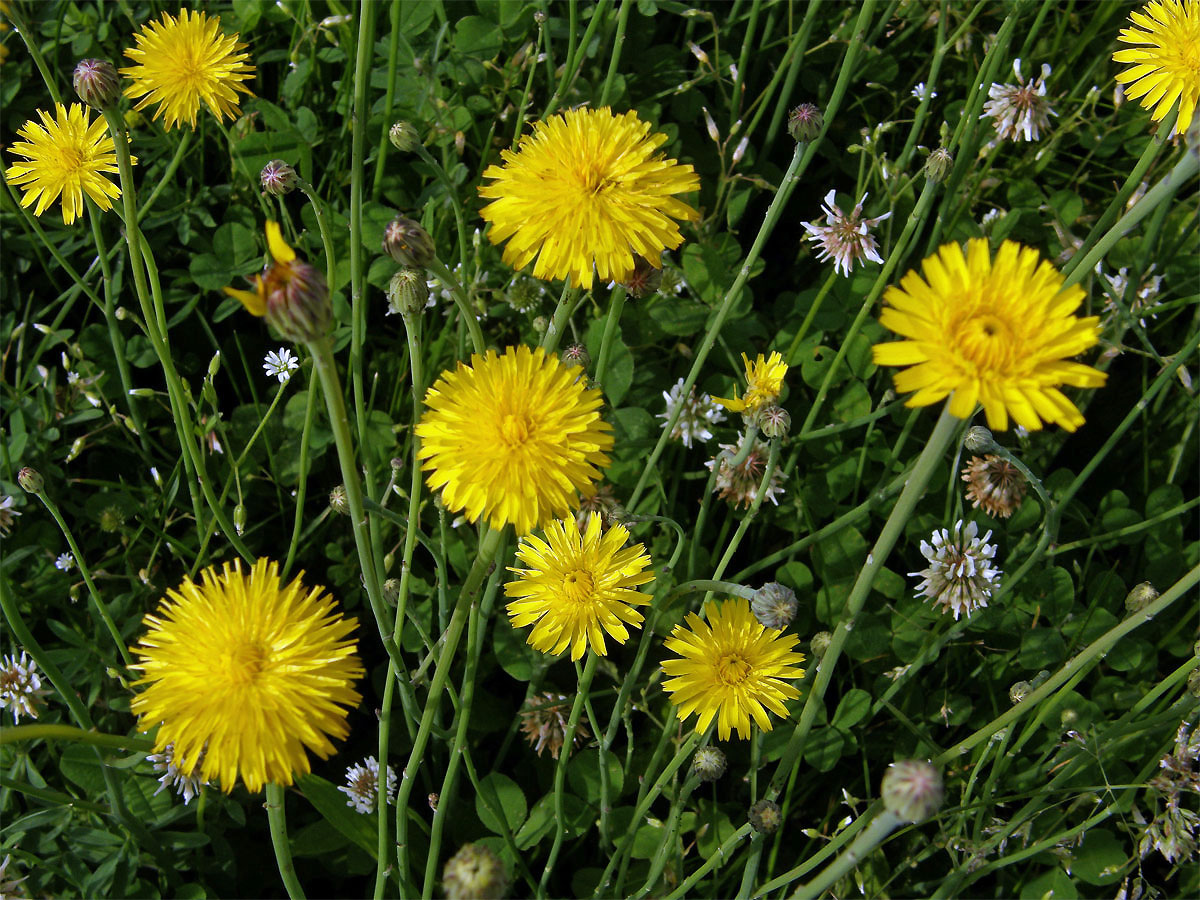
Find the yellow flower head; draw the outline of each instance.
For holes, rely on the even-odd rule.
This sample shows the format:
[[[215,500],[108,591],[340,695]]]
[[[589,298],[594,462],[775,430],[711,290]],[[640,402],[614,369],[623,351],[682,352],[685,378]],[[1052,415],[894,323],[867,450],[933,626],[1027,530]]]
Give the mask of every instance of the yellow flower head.
[[[223,791],[231,792],[239,776],[252,793],[269,783],[291,785],[294,774],[311,771],[305,747],[326,759],[335,749],[328,737],[344,738],[348,732],[346,713],[362,699],[352,686],[364,674],[351,633],[357,626],[355,619],[344,619],[322,587],[304,589],[299,578],[282,586],[277,564],[260,558],[246,576],[239,561],[203,571],[198,586],[186,577],[177,590],[169,590],[156,613],[144,617],[148,631],[134,649],[142,677],[135,686],[145,688],[130,703],[143,732],[158,726],[154,751],[162,752],[171,744],[174,761],[183,775],[199,774],[205,782],[219,777]]]
[[[542,653],[558,654],[570,647],[572,661],[581,658],[589,647],[600,656],[606,655],[605,632],[620,645],[630,636],[625,624],[640,628],[644,616],[633,607],[650,603],[650,598],[635,588],[654,580],[652,572],[642,571],[651,563],[643,544],[623,548],[630,535],[624,525],[614,524],[606,533],[602,529],[602,515],[591,512],[581,535],[574,517],[552,522],[545,528],[546,540],[531,536],[522,537],[516,552],[517,559],[530,568],[508,568],[521,577],[505,586],[506,596],[516,598],[506,606],[514,629],[534,624],[527,642]]]
[[[922,263],[923,277],[912,270],[886,292],[880,323],[908,340],[878,344],[872,350],[876,365],[909,366],[894,376],[898,392],[915,392],[906,405],[913,407],[933,404],[949,396],[949,413],[967,419],[981,403],[991,430],[1007,430],[1010,418],[1029,431],[1041,429],[1043,420],[1073,431],[1085,421],[1079,411],[1056,386],[1101,387],[1108,376],[1088,366],[1068,360],[1098,342],[1099,318],[1073,316],[1086,294],[1077,286],[1063,287],[1064,278],[1034,250],[1006,240],[992,261],[986,239],[969,240],[965,257],[959,244],[946,244]]]
[[[298,259],[296,253],[284,240],[278,222],[268,221],[265,228],[269,252],[274,262],[254,278],[254,291],[249,291],[227,287],[223,289],[226,294],[239,300],[251,314],[263,318],[286,338],[298,341],[313,341],[327,333],[332,321],[332,309],[324,276],[306,262]]]
[[[445,371],[425,395],[426,411],[416,429],[431,491],[442,489],[442,503],[452,511],[464,510],[472,523],[483,516],[494,529],[512,522],[520,535],[567,514],[577,505],[577,491],[587,496],[594,492],[593,484],[610,462],[607,452],[614,446],[610,426],[599,418],[602,396],[598,390],[587,387],[581,368],[565,366],[541,348],[508,347],[501,356],[490,349],[485,356],[473,355],[469,366],[460,362],[455,371]]]
[[[768,358],[759,353],[752,364],[746,354],[742,353],[747,383],[747,389],[741,398],[728,399],[713,397],[713,401],[734,412],[752,413],[764,406],[776,401],[781,393],[783,380],[789,368],[778,351],[774,351]]]
[[[1131,99],[1139,99],[1143,108],[1153,108],[1152,121],[1161,121],[1179,101],[1179,112],[1173,134],[1185,134],[1190,126],[1200,94],[1200,0],[1152,0],[1140,11],[1131,12],[1130,19],[1136,26],[1121,30],[1117,40],[1127,44],[1142,45],[1117,51],[1113,55],[1114,62],[1134,64],[1116,76],[1118,82],[1127,86],[1124,93]]]
[[[742,739],[750,737],[751,718],[763,732],[773,729],[767,710],[783,718],[789,715],[783,701],[798,698],[800,693],[789,681],[803,676],[804,655],[791,649],[800,641],[796,635],[765,627],[754,617],[747,599],[735,598],[720,603],[710,602],[706,607],[707,623],[694,613],[688,613],[685,624],[676,625],[664,646],[681,657],[662,662],[663,671],[669,678],[663,683],[680,722],[697,713],[697,732],[704,732],[716,716],[719,739],[727,740],[734,729]]]
[[[133,82],[125,90],[126,97],[141,98],[133,110],[140,110],[152,103],[160,103],[153,117],[163,116],[166,131],[183,121],[195,128],[197,114],[202,100],[220,121],[240,114],[238,93],[254,96],[242,82],[251,78],[255,69],[245,61],[250,57],[242,51],[249,45],[240,42],[238,35],[224,35],[219,31],[220,17],[208,18],[204,13],[182,9],[177,19],[164,12],[161,22],[151,22],[135,35],[137,47],[124,52],[136,64],[119,70]]]
[[[36,110],[42,124],[27,120],[17,133],[25,140],[13,143],[9,152],[25,157],[25,161],[15,163],[6,170],[5,176],[13,186],[23,186],[22,208],[35,204],[34,214],[39,217],[61,193],[63,221],[71,225],[84,209],[84,191],[103,211],[111,208],[111,200],[120,197],[120,188],[101,174],[118,172],[113,139],[108,134],[103,117],[89,123],[89,111],[82,104],[56,104],[54,119],[44,110]]]
[[[658,268],[662,250],[678,248],[683,239],[674,220],[696,220],[698,213],[673,195],[697,190],[700,183],[691,165],[683,165],[654,152],[668,137],[655,132],[632,111],[617,116],[606,108],[572,110],[535,124],[533,135],[521,137],[517,152],[501,151],[504,166],[490,165],[483,176],[494,181],[479,188],[480,196],[493,201],[481,210],[481,216],[492,225],[488,238],[495,244],[508,240],[502,259],[517,270],[536,259],[533,275],[543,280],[571,278],[572,284],[588,289],[593,285],[593,267],[602,281],[626,282],[634,272],[636,253]]]

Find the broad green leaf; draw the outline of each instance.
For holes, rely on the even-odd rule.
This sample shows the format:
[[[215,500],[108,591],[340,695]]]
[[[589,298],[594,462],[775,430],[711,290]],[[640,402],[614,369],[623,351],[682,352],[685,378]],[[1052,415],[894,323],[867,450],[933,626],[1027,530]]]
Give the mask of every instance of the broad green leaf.
[[[515,833],[526,819],[528,808],[523,791],[510,777],[498,772],[493,772],[481,779],[479,792],[476,796],[475,805],[476,813],[484,827],[497,834],[503,834],[500,816],[506,824],[510,833]]]

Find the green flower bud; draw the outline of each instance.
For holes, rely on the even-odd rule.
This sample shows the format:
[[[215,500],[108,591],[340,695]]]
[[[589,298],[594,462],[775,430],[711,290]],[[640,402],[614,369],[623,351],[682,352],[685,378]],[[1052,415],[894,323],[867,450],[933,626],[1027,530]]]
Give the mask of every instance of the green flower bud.
[[[298,178],[294,168],[285,161],[276,159],[271,161],[261,170],[260,177],[261,186],[266,193],[273,196],[283,196],[294,190],[298,182]]]
[[[236,533],[240,536],[244,533],[247,520],[247,513],[244,504],[239,503],[235,506],[233,518],[233,522]]]
[[[389,139],[395,148],[403,152],[414,152],[421,144],[421,140],[416,128],[408,121],[398,121],[392,125],[389,131]]]
[[[930,762],[922,760],[907,760],[892,763],[883,779],[881,793],[884,807],[903,822],[915,824],[926,820],[940,809],[944,795],[944,787],[941,774]]]
[[[1020,681],[1013,684],[1009,690],[1009,699],[1014,705],[1023,701],[1033,689],[1029,681]]]
[[[939,147],[931,152],[926,160],[925,173],[927,179],[935,183],[940,183],[946,179],[953,165],[953,158],[950,153],[943,148]]]
[[[1191,671],[1187,680],[1187,687],[1190,693],[1195,697],[1200,698],[1200,666]]]
[[[998,449],[991,432],[987,428],[980,426],[973,426],[967,430],[963,442],[966,449],[977,455],[982,455]]]
[[[823,657],[830,645],[832,640],[832,634],[827,631],[822,631],[813,635],[810,644],[810,649],[815,660],[819,660]]]
[[[95,59],[84,59],[79,62],[73,71],[73,86],[80,99],[87,105],[99,110],[104,110],[114,107],[120,98],[120,85],[117,71],[110,61]]]
[[[1128,593],[1125,599],[1125,609],[1130,613],[1139,611],[1157,599],[1160,595],[1150,582],[1143,582],[1134,586]]]
[[[819,134],[823,125],[823,115],[820,109],[811,103],[803,103],[791,110],[788,117],[788,130],[793,139],[799,142],[809,142],[815,139]]]
[[[349,515],[350,511],[345,486],[340,484],[331,490],[329,497],[329,505],[334,512],[340,515]]]
[[[769,439],[776,439],[786,437],[790,429],[791,419],[787,411],[777,405],[770,405],[759,408],[754,414],[754,419],[761,433]]]
[[[332,325],[332,306],[324,275],[307,263],[297,259],[289,263],[287,276],[273,279],[268,275],[266,282],[268,289],[265,316],[267,323],[286,339],[298,342],[310,342],[321,338],[328,334]]]
[[[786,628],[793,620],[798,609],[798,602],[794,591],[782,584],[771,582],[758,589],[751,600],[751,609],[756,619],[765,627],[780,630]]]
[[[430,295],[428,283],[425,278],[423,269],[408,267],[404,267],[395,273],[389,283],[387,291],[389,314],[399,314],[406,318],[418,315],[426,308]]]
[[[773,834],[779,827],[782,821],[782,816],[778,804],[770,800],[764,799],[754,804],[749,811],[749,821],[754,830],[760,833],[768,835]]]
[[[691,766],[691,773],[703,782],[713,782],[719,779],[727,769],[727,762],[725,754],[718,748],[713,746],[705,746],[696,751]]]
[[[44,480],[38,471],[30,467],[24,467],[18,473],[17,479],[20,487],[29,493],[38,494],[42,492],[44,488]]]
[[[426,268],[435,257],[435,249],[431,237],[418,222],[398,214],[387,226],[384,233],[383,248],[392,258],[402,265],[421,269]]]
[[[580,344],[571,344],[562,351],[560,358],[563,364],[567,366],[579,366],[585,369],[589,367],[591,361],[590,356],[584,346]]]
[[[488,898],[501,898],[508,888],[508,876],[500,859],[488,848],[481,844],[466,844],[452,857],[448,860],[443,871],[443,887],[448,900],[484,900]]]

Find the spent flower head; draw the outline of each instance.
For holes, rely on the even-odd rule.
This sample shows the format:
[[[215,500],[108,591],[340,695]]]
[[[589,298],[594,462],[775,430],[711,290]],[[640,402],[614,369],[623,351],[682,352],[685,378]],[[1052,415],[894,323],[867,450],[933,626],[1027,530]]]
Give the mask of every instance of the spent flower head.
[[[767,443],[757,438],[743,455],[748,435],[742,433],[737,444],[721,444],[717,456],[705,464],[711,471],[715,465],[717,474],[713,491],[735,507],[749,507],[757,497],[770,455],[770,448]],[[784,493],[781,468],[777,465],[764,489],[764,499],[778,506],[776,495]]]
[[[998,584],[1001,571],[992,563],[998,548],[988,543],[992,533],[988,531],[982,538],[978,538],[978,527],[975,522],[964,524],[960,519],[952,529],[935,529],[929,542],[921,541],[920,550],[930,564],[926,569],[908,574],[923,577],[917,588],[917,597],[924,596],[943,607],[944,611],[952,611],[956,620],[963,614],[968,616],[976,609],[987,606],[987,601]]]
[[[862,218],[863,205],[868,196],[865,192],[850,213],[843,213],[835,201],[836,191],[831,189],[824,199],[822,207],[826,219],[825,224],[820,225],[810,221],[800,222],[809,235],[807,239],[820,247],[819,261],[834,259],[836,270],[848,277],[856,263],[866,260],[882,263],[882,258],[879,254],[877,241],[870,231],[880,222],[890,217],[890,211],[880,216],[869,218]]]
[[[50,691],[42,687],[42,681],[35,661],[27,656],[26,651],[22,650],[19,657],[12,655],[4,657],[0,670],[0,708],[6,709],[12,714],[14,723],[19,723],[21,715],[36,719],[38,715],[38,708]]]
[[[662,392],[667,407],[664,412],[656,415],[664,420],[664,429],[679,409],[678,417],[669,434],[670,439],[679,440],[686,448],[692,448],[693,441],[706,442],[714,436],[709,427],[724,421],[725,417],[721,409],[708,394],[699,393],[693,384],[685,397],[683,393],[684,378],[680,378],[669,392]]]
[[[519,715],[521,731],[539,756],[548,748],[553,759],[558,759],[566,738],[573,698],[564,694],[548,691],[530,697],[522,707]],[[573,734],[572,747],[591,737],[585,710],[581,715]]]
[[[994,454],[988,454],[982,457],[974,456],[961,473],[962,480],[967,483],[966,495],[974,508],[981,508],[992,517],[1008,518],[1019,508],[1027,490],[1027,481],[1019,469],[1005,458]]]
[[[348,798],[346,805],[352,807],[360,814],[370,814],[374,812],[379,790],[379,763],[373,755],[347,768],[345,775],[347,785],[339,786],[338,790],[346,794]],[[390,764],[386,769],[386,795],[388,804],[393,804],[397,785],[397,776]]]
[[[1018,81],[1017,85],[993,83],[989,89],[989,100],[985,102],[980,118],[991,118],[999,139],[1032,141],[1040,139],[1040,130],[1049,127],[1049,116],[1058,116],[1045,98],[1045,79],[1052,73],[1049,64],[1043,64],[1040,77],[1027,83],[1021,73],[1021,59],[1014,59],[1013,70]]]

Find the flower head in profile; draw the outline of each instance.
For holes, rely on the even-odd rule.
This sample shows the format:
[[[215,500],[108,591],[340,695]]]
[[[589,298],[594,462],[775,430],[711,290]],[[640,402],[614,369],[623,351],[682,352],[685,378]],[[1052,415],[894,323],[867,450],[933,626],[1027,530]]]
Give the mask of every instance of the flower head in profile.
[[[971,522],[965,525],[960,519],[952,529],[936,529],[929,542],[921,541],[920,550],[930,564],[926,569],[908,574],[923,578],[917,589],[917,597],[923,596],[953,613],[956,620],[963,614],[968,616],[976,609],[987,606],[987,601],[998,586],[1001,572],[993,563],[997,548],[989,543],[991,530],[979,539],[977,523]]]
[[[357,626],[355,619],[344,619],[322,587],[306,589],[299,578],[283,585],[276,563],[260,558],[247,575],[238,561],[202,571],[199,585],[186,577],[176,590],[169,590],[156,612],[146,615],[147,632],[133,649],[139,660],[133,667],[142,676],[135,686],[143,689],[130,703],[143,732],[157,727],[154,750],[161,753],[172,744],[173,763],[180,774],[210,781],[217,779],[228,794],[240,778],[252,793],[269,783],[291,785],[295,774],[311,771],[306,748],[326,759],[335,749],[329,737],[343,738],[348,734],[347,711],[362,699],[352,685],[364,674],[351,633]]]
[[[681,722],[694,714],[698,716],[696,731],[704,732],[715,717],[720,740],[727,740],[734,729],[742,739],[750,738],[752,721],[764,732],[773,728],[767,710],[783,718],[789,715],[783,701],[799,698],[799,690],[788,682],[803,676],[804,655],[791,649],[799,642],[799,636],[763,626],[755,617],[746,598],[735,598],[720,603],[710,602],[705,609],[707,622],[694,613],[688,613],[685,623],[676,625],[664,646],[680,658],[663,661],[662,668],[668,678],[663,684]]]
[[[14,723],[19,723],[21,715],[36,719],[38,715],[38,708],[43,702],[43,698],[50,693],[47,689],[42,688],[42,681],[35,661],[27,656],[26,652],[22,650],[20,656],[12,655],[6,656],[0,664],[0,708],[8,710],[12,714]]]
[[[878,344],[872,349],[875,364],[907,367],[894,375],[897,392],[915,392],[906,403],[911,407],[930,405],[949,396],[949,413],[965,420],[980,403],[985,409],[988,427],[997,432],[1009,428],[1009,418],[1030,431],[1039,430],[1045,420],[1073,432],[1085,421],[1076,406],[1058,389],[1059,385],[1094,388],[1105,384],[1106,374],[1068,359],[1098,343],[1099,317],[1077,317],[1073,314],[1086,295],[1078,285],[1063,287],[1063,277],[1033,249],[1006,240],[992,260],[986,239],[969,240],[966,255],[959,244],[946,244],[922,263],[922,275],[912,270],[886,292],[880,322],[906,340]]]
[[[89,122],[90,113],[83,104],[72,104],[68,107],[56,103],[54,117],[42,110],[37,111],[41,124],[29,120],[17,130],[22,139],[9,146],[9,152],[26,159],[12,164],[4,174],[12,185],[22,187],[21,207],[34,206],[34,215],[39,216],[61,195],[63,222],[70,226],[83,211],[85,193],[103,210],[111,210],[111,200],[120,197],[120,188],[102,174],[119,172],[113,139],[108,135],[104,117]]]
[[[254,278],[254,291],[249,291],[227,287],[223,289],[226,294],[239,300],[252,315],[262,317],[286,339],[305,342],[316,340],[328,333],[332,323],[332,307],[325,278],[321,272],[297,257],[296,252],[284,241],[278,222],[268,221],[265,228],[268,246],[273,262]]]
[[[1040,130],[1049,127],[1049,116],[1057,116],[1045,98],[1045,79],[1051,74],[1051,66],[1043,64],[1040,76],[1035,80],[1026,82],[1020,70],[1021,59],[1014,59],[1013,69],[1018,81],[1017,85],[993,83],[989,89],[989,100],[985,102],[980,118],[991,117],[999,139],[1032,141],[1040,139]]]
[[[663,250],[676,248],[684,241],[675,220],[697,220],[696,211],[674,196],[699,189],[699,180],[691,165],[682,165],[655,152],[669,138],[655,132],[632,111],[617,116],[607,108],[570,110],[535,124],[533,134],[521,137],[517,151],[501,150],[504,165],[490,165],[483,175],[492,182],[479,187],[480,196],[491,201],[479,214],[493,225],[488,236],[495,245],[508,240],[502,259],[517,270],[536,260],[532,275],[543,280],[570,278],[573,285],[590,289],[597,274],[602,281],[626,282],[634,272],[636,254],[657,268]]]
[[[360,814],[373,814],[378,796],[379,782],[379,764],[374,756],[369,756],[361,763],[357,763],[347,768],[345,777],[347,784],[337,788],[348,796],[346,805],[353,807]],[[389,804],[393,804],[397,785],[397,776],[392,766],[386,766],[386,796]]]
[[[697,392],[694,385],[689,390],[685,398],[683,391],[684,379],[680,378],[669,392],[662,392],[667,408],[656,417],[664,419],[664,429],[675,414],[677,409],[682,406],[674,426],[669,435],[670,439],[680,440],[685,447],[691,448],[693,441],[707,442],[713,435],[708,426],[724,421],[725,417],[720,408],[709,395]]]
[[[540,652],[558,655],[569,648],[572,660],[580,659],[589,648],[602,657],[607,654],[605,634],[621,645],[629,638],[627,626],[640,627],[644,617],[635,607],[649,604],[650,598],[636,588],[653,580],[653,573],[645,570],[651,564],[643,544],[625,547],[630,534],[622,524],[615,524],[604,532],[600,513],[591,513],[581,534],[573,516],[547,525],[544,540],[532,535],[521,538],[515,557],[528,568],[509,567],[519,577],[505,586],[508,613],[514,629],[534,625],[527,642]]]
[[[822,207],[827,222],[822,226],[811,222],[800,222],[808,233],[807,239],[820,247],[819,261],[835,260],[835,272],[840,271],[848,277],[857,262],[867,260],[879,263],[883,261],[878,251],[878,243],[869,230],[891,216],[890,211],[880,216],[869,218],[862,218],[863,205],[868,195],[864,193],[859,201],[849,214],[843,213],[835,201],[836,191],[831,189],[824,199]]]
[[[1003,457],[993,454],[987,454],[983,457],[973,456],[970,463],[961,471],[961,479],[967,483],[966,498],[972,501],[972,508],[981,508],[992,517],[1008,518],[1021,504],[1027,489],[1027,481],[1018,468]]]
[[[609,465],[613,440],[610,426],[600,418],[602,395],[588,385],[580,367],[563,365],[556,356],[524,346],[507,347],[503,354],[472,355],[470,366],[460,362],[455,371],[444,371],[425,396],[426,411],[416,429],[431,491],[442,490],[442,503],[453,513],[464,509],[469,522],[484,518],[493,529],[512,522],[520,535],[570,513],[580,493],[590,496],[602,470]]]
[[[242,82],[251,79],[255,69],[246,62],[250,56],[243,52],[248,45],[240,41],[238,36],[220,33],[220,19],[184,8],[176,18],[164,12],[161,22],[151,22],[135,35],[136,47],[124,52],[135,64],[119,70],[133,82],[125,90],[126,97],[142,99],[132,108],[138,112],[153,102],[159,104],[153,118],[162,116],[164,128],[168,130],[185,122],[195,129],[198,110],[202,101],[219,121],[240,115],[239,94],[254,96]]]
[[[1179,112],[1173,134],[1184,134],[1189,130],[1200,95],[1200,0],[1152,0],[1139,11],[1132,12],[1129,17],[1133,25],[1119,32],[1118,41],[1135,46],[1119,50],[1112,57],[1115,62],[1133,64],[1115,78],[1125,88],[1126,97],[1138,100],[1143,108],[1153,108],[1152,121],[1159,122],[1179,103]]]
[[[745,353],[742,354],[747,387],[741,398],[728,399],[716,397],[712,398],[714,402],[733,412],[752,413],[764,406],[775,403],[778,399],[782,391],[783,380],[789,368],[778,351],[773,351],[768,358],[759,353],[752,364]]]

